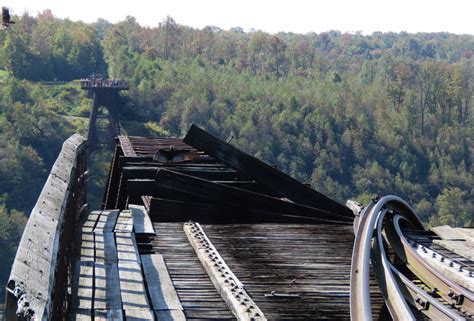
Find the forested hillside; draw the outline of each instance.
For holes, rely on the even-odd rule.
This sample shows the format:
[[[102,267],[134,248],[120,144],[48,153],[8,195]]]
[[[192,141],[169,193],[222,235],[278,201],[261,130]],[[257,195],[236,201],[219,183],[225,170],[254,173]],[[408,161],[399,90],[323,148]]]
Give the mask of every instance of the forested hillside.
[[[366,203],[374,193],[399,195],[408,201],[427,225],[449,224],[462,227],[473,214],[473,152],[474,36],[443,33],[376,33],[369,35],[343,33],[335,31],[302,35],[289,33],[269,34],[258,31],[245,32],[239,28],[228,30],[210,27],[199,30],[177,24],[171,17],[154,28],[140,26],[132,17],[114,25],[102,19],[93,24],[57,19],[48,10],[35,17],[27,15],[15,18],[16,24],[0,34],[1,55],[0,128],[0,283],[4,283],[21,230],[64,139],[76,130],[83,131],[91,102],[76,85],[46,86],[36,82],[43,80],[68,81],[99,73],[129,81],[131,89],[127,94],[130,109],[122,115],[124,121],[136,121],[126,129],[128,134],[183,135],[193,122],[271,164],[328,195],[341,201],[350,198]]]

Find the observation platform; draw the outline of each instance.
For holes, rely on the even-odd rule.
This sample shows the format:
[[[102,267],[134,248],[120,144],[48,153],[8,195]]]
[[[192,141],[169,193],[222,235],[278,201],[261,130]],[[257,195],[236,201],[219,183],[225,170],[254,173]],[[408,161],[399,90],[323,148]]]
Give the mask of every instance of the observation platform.
[[[93,90],[91,91],[104,89],[109,90],[115,90],[119,91],[124,90],[128,90],[129,88],[128,84],[127,82],[123,80],[107,79],[81,79],[80,82],[80,86],[82,90]]]

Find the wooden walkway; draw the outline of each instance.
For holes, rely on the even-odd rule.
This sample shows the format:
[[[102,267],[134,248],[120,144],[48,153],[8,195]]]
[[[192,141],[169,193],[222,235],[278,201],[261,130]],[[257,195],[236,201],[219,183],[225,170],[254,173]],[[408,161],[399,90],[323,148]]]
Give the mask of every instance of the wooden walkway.
[[[168,273],[165,262],[160,254],[141,254],[138,250],[136,238],[154,235],[153,227],[145,211],[139,206],[131,206],[129,210],[120,211],[114,210],[95,211],[90,213],[83,224],[79,238],[80,246],[77,251],[73,275],[72,294],[72,302],[69,316],[69,320],[185,320],[182,307]]]
[[[71,320],[236,320],[230,303],[224,300],[216,284],[212,282],[200,259],[183,229],[183,223],[151,223],[143,207],[132,206],[128,211],[108,210],[92,212],[83,224],[81,236],[81,247],[78,251],[73,279]],[[291,224],[241,224],[219,225],[206,224],[202,226],[203,231],[229,269],[267,319],[287,320],[328,318],[340,320],[349,318],[349,281],[353,235],[350,226]],[[381,312],[383,300],[373,278],[373,307],[376,318]],[[150,243],[149,249],[143,242],[148,239]]]

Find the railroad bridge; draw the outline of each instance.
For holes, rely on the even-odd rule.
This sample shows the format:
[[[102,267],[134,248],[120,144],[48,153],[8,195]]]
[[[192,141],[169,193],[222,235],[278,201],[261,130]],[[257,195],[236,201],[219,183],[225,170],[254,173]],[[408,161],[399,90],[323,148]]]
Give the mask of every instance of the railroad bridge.
[[[6,320],[297,320],[444,319],[457,320],[472,319],[474,312],[474,229],[444,226],[426,231],[409,206],[397,196],[376,197],[366,207],[351,201],[343,205],[318,192],[193,125],[184,139],[171,138],[117,137],[101,209],[88,209],[85,191],[87,176],[87,140],[76,134],[66,141],[26,226],[11,272],[5,305]]]
[[[105,79],[100,75],[94,75],[88,78],[80,80],[80,86],[82,90],[86,90],[93,99],[93,106],[90,114],[88,134],[87,138],[89,146],[89,152],[91,153],[104,147],[109,147],[114,138],[120,135],[121,131],[118,115],[118,109],[121,101],[120,92],[129,89],[127,82],[123,80],[109,79]],[[105,109],[106,113],[101,111],[101,106]]]

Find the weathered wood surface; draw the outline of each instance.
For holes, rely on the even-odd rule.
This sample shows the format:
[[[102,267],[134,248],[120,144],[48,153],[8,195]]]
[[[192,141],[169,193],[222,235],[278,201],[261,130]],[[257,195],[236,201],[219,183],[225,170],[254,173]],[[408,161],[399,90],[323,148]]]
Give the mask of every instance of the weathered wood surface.
[[[94,233],[100,233],[113,232],[117,219],[119,212],[118,210],[103,210],[101,212],[98,220],[94,230]]]
[[[90,321],[91,310],[93,306],[94,267],[95,255],[95,239],[93,231],[101,212],[91,212],[86,218],[79,233],[77,238],[80,242],[79,246],[76,250],[77,254],[76,262],[74,262],[74,266],[72,274],[72,288],[73,290],[70,310],[74,311],[78,311],[73,313],[75,319],[80,320],[87,319],[88,315]]]
[[[141,257],[144,274],[151,300],[152,306],[154,310],[182,310],[182,306],[177,295],[162,255],[155,254],[153,255],[144,255]]]
[[[118,265],[120,282],[120,287],[123,309],[126,310],[146,310],[150,309],[147,298],[140,264],[133,262],[119,261]]]
[[[455,230],[461,234],[465,239],[471,242],[474,242],[474,228],[455,228]]]
[[[189,241],[214,285],[216,289],[220,294],[238,320],[267,320],[258,306],[248,294],[243,285],[232,271],[227,265],[216,249],[206,235],[205,232],[198,223],[189,222],[191,223],[185,223],[183,228],[187,236]]]
[[[107,310],[111,311],[116,310],[122,310],[122,305],[120,291],[118,267],[118,261],[115,243],[115,237],[113,233],[108,232],[101,234],[95,234],[95,240],[96,254],[94,268],[94,310]]]
[[[132,214],[133,220],[134,232],[137,234],[155,235],[155,232],[152,223],[148,214],[144,207],[142,206],[130,204],[129,208]]]
[[[92,318],[91,311],[92,310],[71,310],[69,314],[69,316],[68,320],[73,321],[91,321],[91,316]]]
[[[125,313],[125,317],[127,321],[152,321],[156,320],[154,318],[153,311],[149,309],[141,308],[137,308],[133,309],[131,308],[124,311]]]
[[[118,217],[117,222],[115,226],[115,232],[128,233],[132,233],[133,231],[133,220],[131,211],[127,210],[122,210],[124,211],[121,211]]]
[[[442,225],[444,226],[439,226],[431,228],[431,231],[435,232],[442,240],[449,241],[465,241],[465,240],[464,236],[455,229],[447,225]]]
[[[135,237],[133,233],[115,233],[116,239],[116,244],[118,260],[120,262],[131,262],[141,264],[140,256],[138,251]]]
[[[119,310],[95,310],[94,313],[94,320],[97,321],[108,321],[112,320],[117,321],[122,321],[123,319],[123,312],[120,308]]]
[[[267,318],[274,320],[307,319],[349,319],[349,305],[351,256],[354,237],[351,226],[288,224],[235,224],[233,225],[201,225],[208,237],[232,271],[244,285],[246,290]],[[383,306],[383,300],[374,277],[371,275],[371,292],[374,318],[378,317]]]
[[[122,306],[127,320],[149,320],[153,320],[153,318],[147,297],[141,266],[141,259],[137,247],[135,237],[133,233],[116,233],[116,239],[119,277],[120,283],[120,290],[122,302]]]
[[[474,243],[469,241],[458,241],[434,240],[433,242],[442,246],[459,255],[472,261],[474,261]]]
[[[198,319],[235,320],[234,316],[220,295],[216,290],[190,244],[182,228],[182,223],[154,223],[154,227],[156,232],[156,237],[153,243],[153,249],[161,254],[165,260],[168,271],[183,308],[184,315],[188,319]]]
[[[72,136],[64,143],[60,154],[54,165],[35,206],[32,211],[20,242],[10,275],[8,286],[9,291],[7,295],[13,296],[12,291],[15,286],[21,286],[29,304],[29,308],[34,310],[38,320],[45,320],[51,317],[52,307],[52,291],[56,283],[56,268],[59,260],[58,255],[59,243],[64,223],[64,217],[70,192],[77,181],[72,179],[83,173],[77,173],[78,156],[84,154],[86,146],[84,138],[77,134]],[[16,300],[7,300],[7,319],[12,319],[17,307],[13,306]]]
[[[72,287],[77,290],[73,293],[72,304],[72,308],[75,309],[88,310],[88,311],[92,310],[93,306],[94,275],[94,261],[79,261],[75,263],[74,276]]]
[[[156,320],[163,321],[186,321],[186,319],[182,310],[154,310]]]

